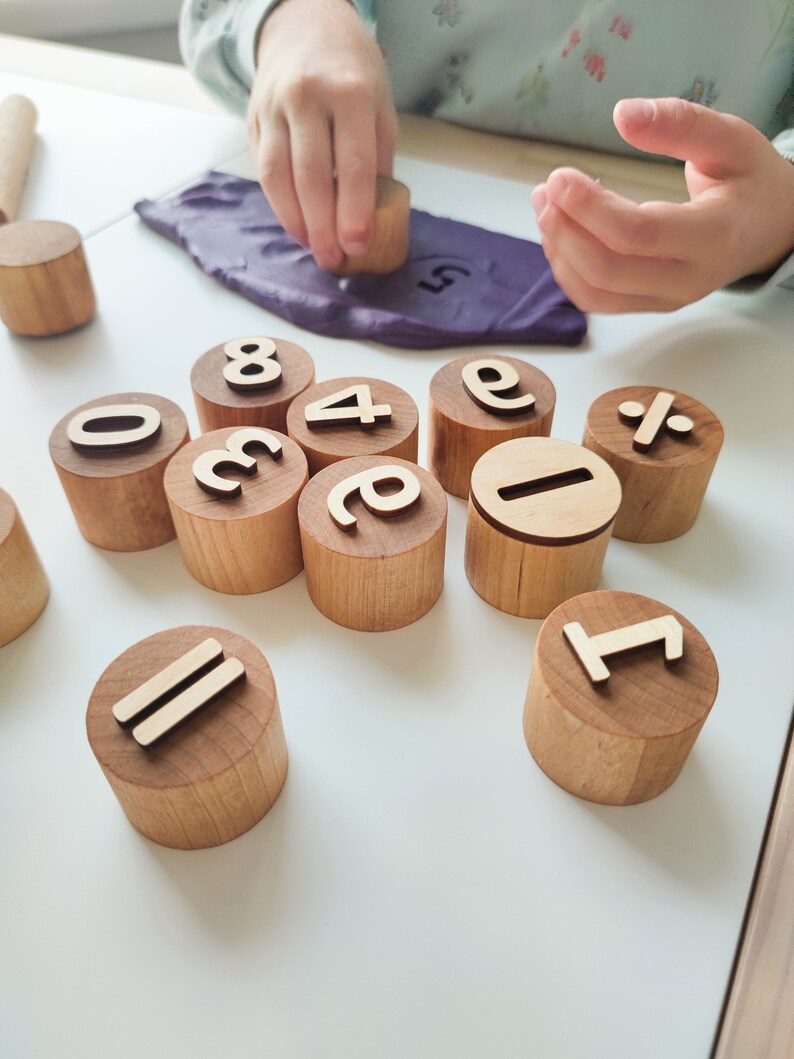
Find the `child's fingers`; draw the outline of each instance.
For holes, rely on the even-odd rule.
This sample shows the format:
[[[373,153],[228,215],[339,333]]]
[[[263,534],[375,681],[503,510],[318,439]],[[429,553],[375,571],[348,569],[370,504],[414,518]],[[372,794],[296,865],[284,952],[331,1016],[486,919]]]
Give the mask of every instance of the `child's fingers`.
[[[330,133],[326,116],[320,110],[306,110],[295,114],[291,119],[289,127],[294,185],[306,225],[312,254],[321,268],[331,269],[340,264],[343,256],[336,234],[336,218]]]
[[[376,169],[375,112],[366,99],[352,98],[341,100],[333,116],[334,151],[337,182],[337,195],[336,212],[338,237],[343,250],[350,254],[364,254],[369,247],[373,233]]]
[[[286,124],[280,122],[258,127],[259,140],[256,152],[259,182],[277,218],[286,232],[304,246],[308,246],[309,240],[307,229],[294,184],[290,155],[290,139]]]

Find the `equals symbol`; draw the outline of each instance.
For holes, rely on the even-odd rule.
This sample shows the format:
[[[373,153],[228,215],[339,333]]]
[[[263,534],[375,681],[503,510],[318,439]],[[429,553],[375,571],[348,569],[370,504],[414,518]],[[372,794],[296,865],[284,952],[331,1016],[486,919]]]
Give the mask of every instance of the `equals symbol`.
[[[640,423],[632,442],[635,451],[649,452],[663,425],[676,438],[685,438],[693,431],[694,423],[689,417],[681,415],[669,415],[676,395],[662,391],[657,393],[649,409],[638,401],[627,401],[620,404],[618,410],[619,415],[625,422]]]
[[[208,638],[136,688],[113,706],[112,711],[117,723],[126,728],[139,721],[132,729],[132,736],[146,750],[201,708],[221,694],[245,675],[244,666],[238,658],[231,657],[223,661],[223,647],[215,638]]]

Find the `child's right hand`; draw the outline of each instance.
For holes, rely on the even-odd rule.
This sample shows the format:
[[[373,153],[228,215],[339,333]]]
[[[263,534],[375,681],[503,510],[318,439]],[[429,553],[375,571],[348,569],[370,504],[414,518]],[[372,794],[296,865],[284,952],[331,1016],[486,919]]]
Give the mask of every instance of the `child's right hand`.
[[[309,247],[319,266],[330,270],[340,264],[344,254],[363,254],[372,240],[376,174],[391,174],[398,124],[384,64],[378,45],[366,34],[355,10],[348,0],[284,0],[264,22],[258,46],[257,69],[248,111],[249,142],[262,187],[283,228],[299,242]]]

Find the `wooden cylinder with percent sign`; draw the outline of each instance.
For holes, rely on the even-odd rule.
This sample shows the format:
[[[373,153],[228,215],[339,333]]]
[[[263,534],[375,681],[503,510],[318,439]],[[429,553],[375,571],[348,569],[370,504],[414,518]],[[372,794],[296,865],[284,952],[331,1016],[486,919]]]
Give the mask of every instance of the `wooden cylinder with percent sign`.
[[[277,800],[286,779],[288,756],[273,673],[264,656],[250,641],[233,631],[212,626],[183,626],[159,632],[126,649],[102,673],[90,696],[86,718],[87,735],[92,751],[131,824],[148,839],[165,846],[186,850],[214,847],[238,837],[261,820]]]
[[[419,619],[435,605],[443,586],[447,509],[446,495],[437,480],[425,470],[407,461],[373,456],[364,456],[333,464],[314,476],[304,491],[298,509],[308,591],[313,603],[324,615],[341,626],[364,631],[385,631],[402,627]]]
[[[542,437],[529,437],[507,441],[486,452],[474,467],[471,481],[465,551],[465,568],[470,584],[484,600],[500,610],[523,617],[541,618],[570,596],[594,589],[598,583],[613,521],[620,502],[620,483],[608,464],[588,450],[568,442]]]
[[[542,770],[560,787],[589,801],[613,805],[630,805],[654,798],[671,785],[681,771],[716,698],[719,678],[715,659],[702,634],[681,615],[655,600],[627,592],[599,591],[576,596],[553,610],[539,631],[525,704],[524,733],[529,750]]]
[[[45,571],[12,497],[0,487],[0,648],[21,635],[36,621],[43,611],[49,598],[49,582]]]
[[[688,531],[696,521],[723,441],[723,429],[717,416],[702,403],[686,395],[648,386],[629,386],[607,392],[596,399],[588,411],[583,444],[608,462],[622,482],[622,500],[613,530],[615,537],[639,543],[669,541]]]
[[[185,415],[178,406],[166,398],[146,393],[121,393],[93,400],[66,415],[55,427],[50,438],[50,454],[81,532],[86,539],[97,546],[114,551],[139,551],[159,546],[175,539],[175,530],[162,483],[166,466],[175,453],[190,440]]]
[[[382,380],[364,377],[344,377],[318,383],[306,390],[293,401],[287,415],[288,433],[305,451],[311,475],[340,460],[366,455],[386,455],[416,463],[418,456],[418,412],[415,402],[403,389]]]
[[[286,415],[292,400],[315,382],[314,363],[310,355],[302,346],[284,339],[259,336],[248,336],[227,341],[213,347],[197,360],[191,372],[191,383],[201,429],[204,434],[224,427],[253,426],[287,433]]]
[[[447,492],[464,499],[468,497],[472,469],[482,455],[497,444],[522,436],[546,436],[550,434],[556,399],[555,389],[549,378],[537,368],[513,357],[474,354],[450,362],[436,372],[430,382],[428,428],[428,465]]]
[[[260,428],[224,428],[201,436],[178,453],[168,466],[165,476],[165,489],[185,562],[193,577],[208,588],[229,594],[250,594],[270,590],[295,577],[303,567],[297,509],[299,495],[308,479],[307,461],[299,446],[281,433]]]

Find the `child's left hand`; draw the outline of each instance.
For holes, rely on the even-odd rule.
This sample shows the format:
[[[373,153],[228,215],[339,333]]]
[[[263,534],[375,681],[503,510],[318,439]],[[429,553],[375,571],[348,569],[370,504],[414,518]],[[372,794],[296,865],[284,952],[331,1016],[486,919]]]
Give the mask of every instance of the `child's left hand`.
[[[623,100],[615,107],[614,122],[622,138],[637,148],[686,161],[685,174],[691,202],[681,204],[650,202],[638,205],[610,191],[575,168],[557,169],[532,194],[545,253],[557,282],[580,309],[591,312],[666,312],[682,307],[739,278],[773,270],[794,248],[794,165],[778,153],[759,131],[742,119],[674,98],[653,100]]]

